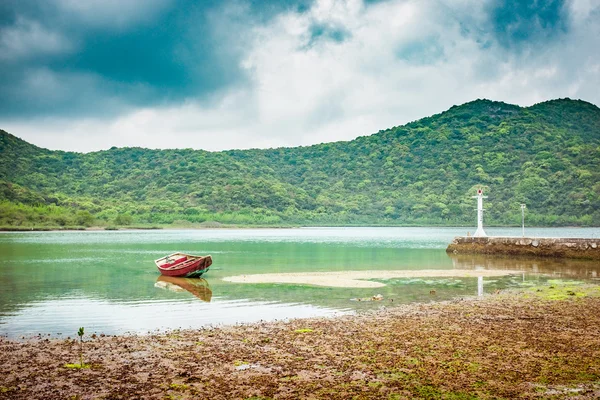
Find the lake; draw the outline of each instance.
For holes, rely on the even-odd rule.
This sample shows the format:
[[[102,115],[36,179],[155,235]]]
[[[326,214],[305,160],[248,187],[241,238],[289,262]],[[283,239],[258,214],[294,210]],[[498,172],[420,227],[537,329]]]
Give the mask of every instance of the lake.
[[[499,289],[529,286],[553,280],[580,280],[597,279],[600,275],[600,265],[596,262],[447,255],[444,250],[453,237],[466,234],[468,228],[300,228],[296,229],[245,229],[121,231],[35,232],[0,233],[0,335],[17,338],[40,334],[55,337],[75,337],[78,327],[84,326],[86,333],[110,334],[141,333],[158,330],[200,327],[317,316],[331,316],[414,302],[430,302],[494,292]],[[505,276],[480,279],[474,277],[398,278],[379,280],[386,285],[379,288],[346,288],[274,283],[235,283],[222,280],[229,276],[269,273],[386,270],[432,270],[466,269],[516,270],[521,272]],[[210,271],[200,280],[169,280],[160,277],[152,260],[177,251],[194,254],[211,254],[214,260]],[[529,228],[527,236],[552,237],[600,237],[600,228]],[[520,236],[520,228],[486,228],[487,235]],[[379,295],[384,299],[379,301],[355,301]]]

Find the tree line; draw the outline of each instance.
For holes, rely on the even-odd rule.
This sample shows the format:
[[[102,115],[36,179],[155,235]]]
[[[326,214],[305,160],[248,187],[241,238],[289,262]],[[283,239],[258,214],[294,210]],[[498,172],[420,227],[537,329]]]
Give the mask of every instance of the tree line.
[[[213,223],[250,225],[473,225],[475,220],[473,195],[479,187],[488,195],[486,224],[515,225],[520,224],[520,203],[527,204],[528,224],[543,226],[600,226],[600,108],[584,101],[561,99],[537,104],[527,108],[486,100],[479,100],[453,107],[446,112],[350,141],[321,144],[303,147],[212,152],[188,149],[153,150],[140,148],[120,148],[88,153],[52,151],[37,147],[0,130],[0,226],[37,226],[148,225]]]

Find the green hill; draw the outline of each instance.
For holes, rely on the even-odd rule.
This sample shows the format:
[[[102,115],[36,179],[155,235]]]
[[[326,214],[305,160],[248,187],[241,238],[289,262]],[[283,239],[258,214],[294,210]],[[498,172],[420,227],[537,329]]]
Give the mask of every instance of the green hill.
[[[373,224],[472,225],[475,219],[473,194],[478,186],[488,194],[486,224],[520,224],[520,203],[527,203],[529,225],[600,225],[600,108],[586,102],[561,98],[525,108],[500,102],[478,100],[451,108],[446,112],[350,141],[291,148],[213,152],[197,150],[153,150],[138,148],[118,148],[85,154],[41,149],[0,130],[0,225],[25,226],[39,225],[142,224],[165,224],[180,221],[271,225],[299,224],[308,225]]]

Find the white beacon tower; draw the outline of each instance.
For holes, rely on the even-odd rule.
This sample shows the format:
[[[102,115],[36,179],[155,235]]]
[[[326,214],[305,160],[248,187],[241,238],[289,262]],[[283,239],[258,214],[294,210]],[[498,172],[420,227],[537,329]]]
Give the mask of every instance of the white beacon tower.
[[[473,198],[477,198],[477,220],[478,224],[477,229],[474,234],[474,237],[487,237],[487,236],[483,229],[483,199],[488,197],[483,195],[482,189],[478,189],[477,196],[473,196]]]

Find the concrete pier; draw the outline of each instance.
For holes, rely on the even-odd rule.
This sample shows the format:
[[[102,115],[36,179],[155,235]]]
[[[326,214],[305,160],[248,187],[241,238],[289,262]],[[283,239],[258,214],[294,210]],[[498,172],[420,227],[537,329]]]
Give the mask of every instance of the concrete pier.
[[[456,237],[451,244],[447,247],[446,252],[453,254],[489,254],[522,255],[541,257],[568,258],[600,260],[600,238],[595,239],[579,238],[555,238],[499,237],[467,237]]]

